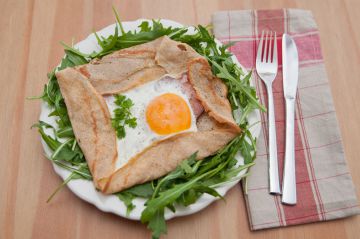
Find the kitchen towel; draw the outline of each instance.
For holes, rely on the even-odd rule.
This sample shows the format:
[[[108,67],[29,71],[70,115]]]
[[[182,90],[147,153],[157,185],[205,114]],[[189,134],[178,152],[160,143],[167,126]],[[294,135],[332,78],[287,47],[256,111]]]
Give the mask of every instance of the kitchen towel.
[[[285,144],[285,103],[283,95],[281,52],[281,38],[283,33],[287,33],[293,37],[297,45],[299,57],[299,78],[298,91],[296,99],[295,128],[295,145],[297,192],[298,202],[296,206],[288,206],[281,204],[281,196],[273,196],[268,193],[268,128],[266,111],[261,113],[262,130],[257,142],[258,146],[256,164],[251,169],[248,181],[248,192],[245,196],[251,230],[284,226],[336,219],[354,215],[360,212],[354,186],[346,164],[342,142],[322,55],[318,28],[310,11],[295,9],[281,9],[277,10],[251,10],[218,12],[214,14],[212,19],[215,37],[224,43],[234,42],[230,49],[242,65],[249,70],[254,70],[253,78],[259,99],[263,105],[267,106],[267,96],[265,86],[255,72],[255,64],[258,41],[263,30],[277,31],[277,36],[279,67],[277,76],[273,84],[277,135],[277,142],[280,178],[282,178],[283,163]]]

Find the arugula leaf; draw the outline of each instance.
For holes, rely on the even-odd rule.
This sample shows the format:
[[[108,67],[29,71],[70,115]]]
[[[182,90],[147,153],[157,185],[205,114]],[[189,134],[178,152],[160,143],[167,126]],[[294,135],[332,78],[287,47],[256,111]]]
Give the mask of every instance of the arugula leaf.
[[[153,187],[152,186],[151,182],[150,182],[142,184],[138,185],[137,185],[123,191],[124,192],[126,192],[138,197],[147,198],[151,197],[153,195],[154,191]]]
[[[120,200],[124,202],[124,203],[127,208],[127,215],[131,214],[130,213],[136,206],[132,203],[133,199],[137,197],[148,198],[152,196],[154,191],[151,183],[145,183],[143,184],[137,185],[123,191],[115,194]]]
[[[69,162],[73,164],[76,164],[84,161],[83,154],[79,147],[75,147],[74,151],[68,143],[74,139],[68,139],[67,141],[63,142],[58,141],[58,140],[53,138],[46,134],[45,133],[43,127],[48,127],[48,125],[45,125],[43,121],[42,123],[41,120],[39,124],[32,125],[34,126],[32,127],[37,127],[39,132],[41,136],[45,142],[53,152],[53,153],[51,157],[52,160],[63,160]]]
[[[159,238],[161,234],[166,234],[167,232],[167,228],[164,216],[164,209],[160,209],[162,210],[158,210],[153,217],[149,220],[148,227],[152,232],[152,239],[157,239]]]
[[[87,175],[83,174],[86,173],[90,174],[87,164],[81,164],[78,169],[73,171],[72,172],[55,190],[49,197],[46,202],[49,203],[56,194],[68,183],[72,180],[79,179],[89,179]],[[91,181],[91,176],[90,179]]]
[[[70,165],[59,160],[54,160],[53,162],[57,165],[73,173],[75,173],[79,175],[80,176],[75,178],[75,179],[79,179],[80,177],[87,180],[92,180],[92,176],[88,167],[87,163],[81,163],[77,164],[77,167],[68,166]]]
[[[60,138],[73,138],[75,137],[73,131],[72,127],[70,126],[66,126],[60,129],[56,132],[56,136]]]
[[[157,181],[158,182],[156,187],[155,188],[153,193],[152,198],[155,198],[160,190],[173,182],[177,179],[180,178],[184,177],[186,173],[190,174],[191,173],[195,173],[197,170],[201,161],[199,161],[195,165],[195,161],[197,154],[197,152],[196,152],[182,162],[179,167],[178,167],[173,171]],[[190,165],[194,165],[191,169],[191,171],[186,172],[190,166]],[[186,164],[187,166],[184,165]]]
[[[204,177],[210,172],[207,173],[202,175],[194,178],[185,183],[175,185],[170,189],[169,189],[165,192],[160,192],[158,197],[156,198],[151,199],[146,203],[146,207],[142,213],[141,218],[141,223],[145,223],[150,221],[152,217],[154,217],[159,210],[163,210],[167,205],[173,203],[179,196],[180,198],[181,194],[190,189],[191,189],[194,184]]]
[[[135,117],[132,117],[130,110],[133,105],[133,103],[130,99],[125,96],[121,95],[117,94],[119,95],[114,95],[115,99],[114,103],[118,106],[117,107],[113,112],[114,112],[114,118],[112,118],[112,125],[116,132],[118,138],[124,138],[126,134],[125,130],[125,126],[127,125],[132,128],[134,128],[137,126],[137,122]]]
[[[122,192],[115,194],[120,200],[124,202],[124,203],[127,208],[126,216],[127,214],[127,216],[131,214],[130,213],[135,207],[135,206],[132,202],[132,200],[136,197],[133,194],[125,192]]]

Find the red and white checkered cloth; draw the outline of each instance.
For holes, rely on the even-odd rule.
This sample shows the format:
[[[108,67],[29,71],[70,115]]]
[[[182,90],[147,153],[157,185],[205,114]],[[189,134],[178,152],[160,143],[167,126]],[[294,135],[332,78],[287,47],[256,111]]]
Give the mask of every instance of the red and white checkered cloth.
[[[268,194],[268,142],[267,135],[268,129],[266,113],[261,113],[262,131],[258,139],[258,153],[255,166],[251,170],[248,183],[248,192],[246,200],[250,225],[252,230],[329,220],[350,216],[360,213],[354,187],[346,163],[340,134],[321,51],[318,28],[310,11],[296,9],[283,9],[279,10],[252,10],[221,12],[215,13],[212,18],[215,36],[224,43],[231,41],[236,43],[230,49],[244,67],[248,69],[255,69],[255,61],[259,37],[264,29],[272,30],[277,32],[279,68],[278,74],[273,84],[276,118],[278,158],[281,172],[283,167],[285,136],[285,104],[283,95],[281,49],[281,38],[284,31],[294,38],[298,49],[300,70],[299,75],[298,93],[296,100],[295,133],[297,194],[298,202],[296,206],[288,206],[281,204],[281,196],[273,196]],[[259,99],[263,105],[267,105],[267,96],[265,87],[257,75],[253,74]]]

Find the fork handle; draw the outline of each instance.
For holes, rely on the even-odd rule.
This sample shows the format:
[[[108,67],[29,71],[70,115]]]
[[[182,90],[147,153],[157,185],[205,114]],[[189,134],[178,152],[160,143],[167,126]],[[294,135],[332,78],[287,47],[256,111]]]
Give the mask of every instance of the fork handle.
[[[296,183],[295,160],[295,152],[294,129],[294,124],[295,108],[294,110],[295,103],[295,99],[291,98],[286,98],[286,136],[285,153],[285,157],[283,177],[283,188],[282,203],[291,205],[295,205],[297,201],[296,194]]]
[[[270,193],[275,194],[281,194],[279,179],[278,167],[277,150],[276,129],[275,120],[274,103],[273,96],[272,85],[270,82],[268,85],[267,83],[268,105],[268,114],[269,136],[269,175],[270,189]]]

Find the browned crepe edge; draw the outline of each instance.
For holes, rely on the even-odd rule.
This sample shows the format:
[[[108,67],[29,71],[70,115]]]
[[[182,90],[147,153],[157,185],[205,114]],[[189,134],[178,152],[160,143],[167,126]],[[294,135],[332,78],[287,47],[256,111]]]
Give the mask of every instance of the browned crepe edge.
[[[115,163],[118,157],[115,131],[111,124],[111,119],[109,111],[104,99],[96,91],[86,78],[79,72],[72,68],[67,68],[56,73],[61,92],[64,98],[72,125],[76,139],[83,152],[90,169],[96,187],[102,190],[108,177],[114,172]],[[76,120],[84,118],[88,120]],[[100,179],[106,179],[101,182]],[[89,143],[94,142],[94,144]]]
[[[182,161],[197,151],[197,159],[199,160],[216,153],[219,149],[223,147],[235,137],[237,136],[233,129],[225,128],[221,128],[208,131],[192,132],[179,134],[161,141],[156,142],[151,145],[132,158],[125,165],[114,172],[107,181],[106,185],[104,188],[103,192],[107,194],[118,192],[135,185],[144,183],[151,180],[158,178],[174,170],[179,164]],[[199,144],[203,146],[203,147],[194,148]],[[203,142],[199,142],[199,138],[203,138]],[[187,146],[191,145],[191,147],[184,147],[185,142]],[[210,141],[212,145],[208,145]]]
[[[139,80],[141,85],[142,82],[148,82],[159,79],[166,75],[169,75],[175,78],[178,78],[187,71],[187,64],[191,59],[204,58],[188,45],[184,43],[173,41],[168,36],[164,36],[147,43],[116,51],[100,59],[95,59],[85,65],[74,67],[77,69],[85,76],[87,77],[99,94],[106,95],[124,92],[135,87],[140,84],[133,84],[129,87],[124,87],[124,82],[131,78],[137,79],[135,78],[143,69],[155,69],[157,73],[145,80]],[[102,78],[98,78],[92,74],[95,68],[103,64],[111,64],[111,59],[117,59],[115,58],[130,59],[136,58],[141,59],[148,59],[150,63],[139,69],[129,69],[128,75],[119,75],[115,77],[107,79]]]
[[[142,68],[141,70],[135,72],[128,76],[126,80],[119,81],[117,80],[107,80],[107,86],[102,81],[99,85],[96,80],[92,80],[91,83],[98,92],[99,94],[103,95],[107,95],[120,94],[136,87],[143,84],[159,79],[165,75],[166,71],[161,67],[154,65],[156,66]],[[134,81],[131,85],[128,81]],[[109,87],[110,84],[116,87]]]
[[[207,60],[203,58],[198,58],[193,60],[188,63],[188,68],[187,72],[189,81],[192,85],[196,93],[198,99],[202,104],[206,112],[216,120],[221,123],[225,123],[231,126],[236,132],[242,131],[233,118],[231,106],[227,97],[228,92],[227,87],[223,81],[213,75],[211,68]],[[208,87],[211,88],[211,92],[203,91],[199,85],[200,83],[195,79],[191,68],[196,64],[201,64],[201,69],[195,72],[203,77],[208,79]],[[212,98],[217,101],[215,105],[207,101],[206,97],[203,96],[206,94],[211,94],[216,96]],[[218,109],[218,108],[222,107],[227,114],[226,116],[221,114]],[[219,93],[219,91],[223,90],[224,91]],[[221,90],[217,89],[218,88],[222,88]]]

